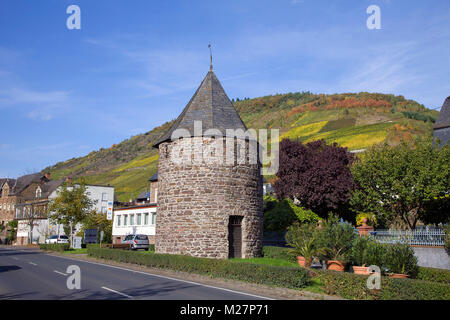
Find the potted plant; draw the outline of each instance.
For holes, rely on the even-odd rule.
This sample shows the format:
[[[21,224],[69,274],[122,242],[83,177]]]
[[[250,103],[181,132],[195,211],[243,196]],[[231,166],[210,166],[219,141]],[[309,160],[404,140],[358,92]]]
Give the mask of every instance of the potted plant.
[[[297,258],[298,264],[302,267],[310,267],[312,263],[313,259],[317,252],[316,239],[316,226],[312,224],[300,224],[297,222],[289,227],[285,237],[288,245],[292,247],[291,253],[298,257]]]
[[[363,236],[355,238],[351,251],[351,259],[354,265],[352,267],[355,274],[370,275],[369,266],[374,265],[384,269],[384,257],[386,249],[386,245],[377,242],[372,238],[368,236]]]
[[[402,278],[415,277],[418,271],[417,258],[414,254],[414,250],[406,243],[396,243],[388,246],[385,254],[385,260],[386,266],[390,273],[390,276],[394,278]]]
[[[357,226],[361,226],[363,225],[363,221],[369,226],[376,227],[378,223],[377,220],[376,215],[372,213],[360,212],[356,217],[356,224]]]
[[[345,267],[350,260],[350,251],[354,240],[357,235],[353,226],[349,223],[340,221],[336,215],[330,214],[329,218],[324,222],[318,236],[318,247],[320,248],[319,252],[321,260],[326,261],[327,268],[331,270],[344,271]]]
[[[351,251],[351,258],[353,265],[352,267],[355,274],[369,275],[370,273],[366,261],[366,255],[367,249],[370,239],[366,236],[355,237]]]

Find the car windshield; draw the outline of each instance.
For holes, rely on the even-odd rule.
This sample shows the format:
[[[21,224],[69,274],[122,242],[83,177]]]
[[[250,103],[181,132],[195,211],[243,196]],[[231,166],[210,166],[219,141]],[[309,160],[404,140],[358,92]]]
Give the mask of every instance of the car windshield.
[[[134,235],[130,235],[126,236],[124,240],[132,240],[134,237]]]
[[[62,235],[61,234],[60,239],[68,239],[68,237],[64,235]]]
[[[136,238],[138,240],[148,240],[148,237],[145,235],[137,235]]]
[[[54,235],[55,236],[51,236],[50,239],[57,239],[58,236]]]

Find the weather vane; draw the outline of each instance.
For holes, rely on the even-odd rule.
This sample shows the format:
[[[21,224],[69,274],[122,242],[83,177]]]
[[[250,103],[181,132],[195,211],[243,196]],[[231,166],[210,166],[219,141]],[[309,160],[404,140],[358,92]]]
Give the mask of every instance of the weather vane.
[[[210,50],[210,68],[211,72],[213,70],[212,59],[212,47],[210,43],[208,46],[208,47]]]

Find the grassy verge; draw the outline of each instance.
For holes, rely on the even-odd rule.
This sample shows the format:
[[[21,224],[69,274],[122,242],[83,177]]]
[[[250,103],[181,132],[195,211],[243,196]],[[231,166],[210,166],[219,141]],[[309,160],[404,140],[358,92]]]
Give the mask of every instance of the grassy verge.
[[[237,258],[228,260],[231,262],[246,263],[260,264],[264,265],[281,266],[287,266],[296,267],[297,265],[298,264],[292,262],[281,259],[270,258],[266,258],[262,257],[264,258],[257,258],[243,259]]]
[[[62,252],[65,254],[86,254],[88,253],[86,248],[81,248],[83,249],[70,249],[66,251]]]

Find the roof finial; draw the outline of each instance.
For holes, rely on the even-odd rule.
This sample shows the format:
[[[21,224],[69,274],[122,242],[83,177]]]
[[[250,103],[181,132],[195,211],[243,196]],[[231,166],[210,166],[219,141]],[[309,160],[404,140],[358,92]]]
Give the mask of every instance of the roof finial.
[[[210,50],[210,71],[214,70],[213,69],[212,60],[212,47],[210,43],[208,46],[208,47]]]

